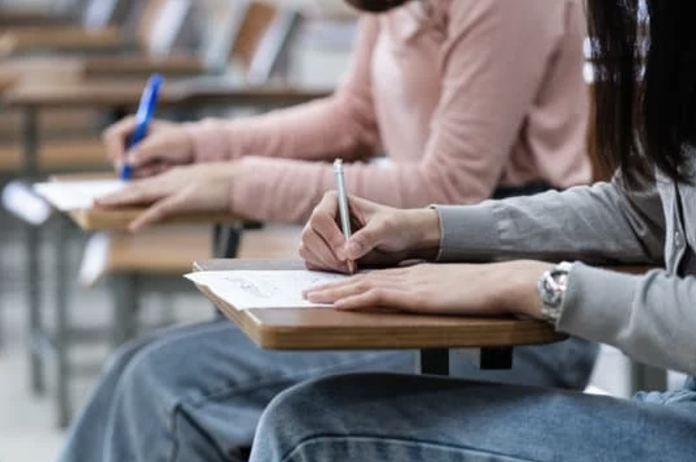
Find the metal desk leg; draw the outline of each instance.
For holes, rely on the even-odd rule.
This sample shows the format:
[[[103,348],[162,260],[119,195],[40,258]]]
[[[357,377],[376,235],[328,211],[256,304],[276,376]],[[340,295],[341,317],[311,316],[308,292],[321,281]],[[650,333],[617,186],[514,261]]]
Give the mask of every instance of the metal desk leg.
[[[480,368],[483,370],[510,369],[512,368],[513,360],[513,347],[487,347],[485,348],[481,348],[480,355]]]
[[[43,326],[41,308],[41,299],[43,286],[41,278],[40,261],[41,232],[39,228],[30,224],[24,224],[26,263],[25,273],[26,283],[26,296],[29,312],[29,336],[31,343],[29,348],[30,356],[30,379],[34,393],[42,395],[45,391],[44,365],[41,355],[41,342],[39,338],[43,333]],[[31,107],[25,110],[24,119],[23,136],[24,176],[31,181],[37,178],[38,174],[38,112]]]
[[[238,224],[229,225],[227,224],[216,224],[213,228],[213,254],[214,258],[233,258],[237,256],[243,231],[243,226]]]
[[[55,268],[56,283],[55,288],[55,326],[54,341],[57,377],[56,384],[56,400],[58,424],[62,429],[68,425],[71,415],[70,383],[71,373],[68,359],[69,343],[68,333],[69,327],[69,282],[67,266],[69,262],[68,247],[65,217],[61,215],[55,222],[55,228],[54,232]]]
[[[421,349],[418,353],[416,369],[417,373],[423,374],[447,376],[449,375],[449,349],[444,348],[442,349]]]
[[[113,321],[114,331],[112,337],[114,348],[136,337],[138,327],[137,317],[139,312],[138,281],[137,275],[129,273],[111,275],[110,279],[110,287],[112,291],[112,299],[114,302]]]

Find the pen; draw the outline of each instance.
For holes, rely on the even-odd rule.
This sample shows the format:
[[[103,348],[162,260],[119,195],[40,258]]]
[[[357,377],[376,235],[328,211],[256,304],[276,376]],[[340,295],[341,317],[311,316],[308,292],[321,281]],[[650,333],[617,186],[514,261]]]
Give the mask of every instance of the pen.
[[[351,238],[352,234],[350,221],[350,217],[348,201],[344,178],[343,163],[342,159],[335,159],[334,168],[338,198],[339,213],[343,234],[347,242]],[[351,260],[347,262],[349,271],[351,274],[355,272],[356,268],[355,262]]]
[[[130,180],[132,173],[132,167],[128,160],[128,152],[136,145],[144,139],[147,134],[149,124],[154,114],[160,89],[164,80],[159,74],[154,74],[149,79],[142,93],[136,116],[136,127],[127,147],[126,156],[120,174],[120,180]]]

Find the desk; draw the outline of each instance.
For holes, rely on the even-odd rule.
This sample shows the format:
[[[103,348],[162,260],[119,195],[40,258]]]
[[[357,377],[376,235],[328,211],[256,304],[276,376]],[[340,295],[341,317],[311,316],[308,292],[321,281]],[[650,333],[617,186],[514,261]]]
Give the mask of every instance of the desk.
[[[3,94],[3,102],[7,107],[20,109],[24,115],[23,142],[23,175],[31,181],[39,177],[38,156],[39,141],[38,116],[41,110],[48,108],[99,108],[112,109],[123,112],[137,107],[143,86],[140,82],[121,82],[100,81],[96,82],[83,82],[59,85],[42,85],[18,86]],[[225,81],[195,80],[165,86],[160,97],[160,107],[205,106],[254,106],[258,105],[279,106],[297,104],[331,94],[332,89],[304,89],[281,87],[245,87]],[[40,298],[41,288],[39,255],[40,229],[30,225],[25,228],[28,281],[27,288],[30,330],[36,331],[41,329],[40,312]],[[38,356],[32,353],[31,364],[33,389],[39,392],[44,390],[44,382],[40,372],[41,364]],[[79,214],[73,218],[85,228],[97,228],[94,215]],[[130,211],[130,215],[120,215],[116,221],[109,222],[109,227],[122,226],[134,212]]]
[[[78,26],[59,26],[46,28],[41,26],[21,26],[0,31],[0,46],[11,53],[32,51],[36,49],[45,50],[57,49],[67,51],[92,51],[117,50],[123,46],[123,41],[120,30],[116,27],[110,26],[103,29],[93,30],[84,29]]]
[[[66,213],[81,230],[89,232],[96,231],[126,231],[130,223],[139,215],[144,212],[148,207],[141,207],[117,208],[108,209],[93,207],[86,209],[71,210]],[[215,213],[206,212],[202,213],[187,213],[173,216],[165,220],[162,224],[174,224],[183,223],[187,224],[210,223],[235,223],[243,220],[243,218],[224,212]],[[51,177],[51,181],[58,182],[83,181],[102,179],[112,179],[114,175],[104,174],[73,174],[69,175],[55,175]]]
[[[510,368],[512,364],[512,350],[514,346],[557,342],[566,339],[566,335],[555,332],[551,326],[540,321],[510,317],[486,318],[481,317],[435,316],[389,313],[365,313],[345,312],[329,309],[262,309],[238,311],[203,287],[198,287],[225,315],[239,325],[246,335],[262,348],[290,350],[420,349],[419,368],[421,373],[448,374],[449,348],[481,348],[481,367],[488,369]],[[227,259],[194,262],[194,270],[201,271],[257,269],[262,270],[285,270],[304,269],[304,264],[299,260],[260,260]]]

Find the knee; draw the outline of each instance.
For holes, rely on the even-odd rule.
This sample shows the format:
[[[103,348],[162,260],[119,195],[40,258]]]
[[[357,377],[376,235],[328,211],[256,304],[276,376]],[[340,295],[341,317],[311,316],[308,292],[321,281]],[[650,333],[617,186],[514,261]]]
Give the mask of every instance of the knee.
[[[365,397],[370,395],[370,390],[387,387],[401,377],[393,374],[367,374],[361,373],[330,376],[304,382],[281,393],[268,405],[262,416],[258,429],[258,434],[264,440],[269,437],[286,440],[286,442],[299,441],[309,438],[316,432],[339,432],[344,428],[347,416],[342,415],[344,410],[352,410],[354,406],[364,404]]]
[[[187,364],[186,359],[178,357],[177,353],[172,351],[171,345],[164,339],[159,339],[140,348],[132,355],[122,371],[117,392],[122,405],[137,407],[151,408],[170,401],[170,397],[175,394],[174,389],[180,382],[182,377],[190,374],[190,369],[184,366]]]
[[[139,352],[146,348],[149,343],[148,339],[138,339],[119,346],[116,350],[110,354],[103,367],[102,376],[120,377],[130,364],[133,358],[137,356]]]
[[[333,384],[338,381],[343,381],[344,377],[330,377],[306,382],[288,389],[274,398],[266,408],[257,427],[252,449],[251,462],[277,461],[286,459],[288,454],[296,450],[302,443],[313,439],[317,432],[325,432],[331,430],[327,426],[328,414],[327,409],[341,411],[336,406],[328,407],[334,399],[334,395],[331,391]]]

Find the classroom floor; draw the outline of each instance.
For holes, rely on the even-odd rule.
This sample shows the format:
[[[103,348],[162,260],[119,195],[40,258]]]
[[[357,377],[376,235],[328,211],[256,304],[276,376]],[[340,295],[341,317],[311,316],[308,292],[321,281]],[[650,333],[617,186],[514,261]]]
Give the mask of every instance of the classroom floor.
[[[48,394],[37,397],[31,393],[29,387],[28,355],[26,345],[26,325],[27,321],[21,274],[17,274],[16,269],[22,267],[22,239],[16,221],[10,217],[0,214],[0,462],[47,462],[55,460],[64,437],[64,431],[57,429],[54,401],[51,394],[51,361],[47,361]],[[174,312],[174,318],[180,322],[192,322],[210,317],[213,311],[206,299],[193,293],[179,296],[170,303],[164,303],[155,297],[147,299],[144,314],[147,322],[156,322],[164,316],[165,305]],[[110,311],[108,294],[104,287],[98,286],[92,289],[75,291],[72,318],[81,325],[98,327],[106,325]],[[75,408],[79,408],[82,399],[86,397],[103,360],[108,355],[108,347],[104,344],[90,344],[74,348],[74,356],[78,364],[85,365],[86,370],[72,388],[73,403]],[[81,247],[79,236],[74,243],[74,260],[66,271],[76,271]],[[44,262],[47,268],[51,268],[50,252],[46,252]],[[50,274],[45,286],[49,291],[53,281]]]

